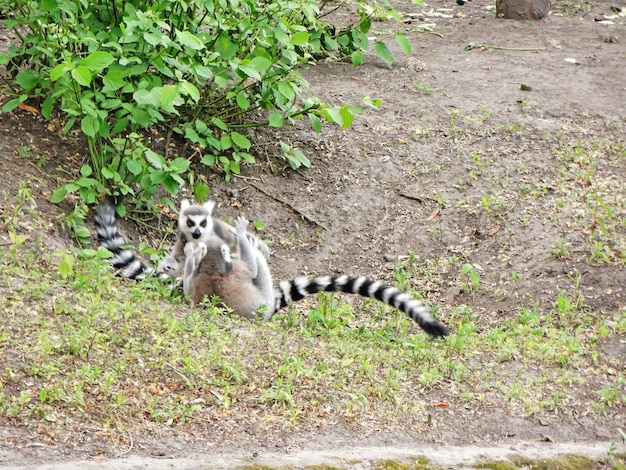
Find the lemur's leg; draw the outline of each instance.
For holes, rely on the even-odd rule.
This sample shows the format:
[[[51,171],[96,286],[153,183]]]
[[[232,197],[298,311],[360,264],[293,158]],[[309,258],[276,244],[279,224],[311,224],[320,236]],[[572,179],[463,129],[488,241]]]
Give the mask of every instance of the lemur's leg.
[[[248,220],[241,216],[238,216],[235,222],[237,241],[240,253],[240,257],[247,267],[252,278],[256,280],[258,273],[258,260],[260,253],[259,251],[254,249],[250,244],[247,235]]]
[[[273,315],[275,308],[274,294],[271,274],[267,260],[263,252],[251,246],[247,234],[248,221],[241,216],[236,219],[235,225],[241,260],[246,264],[251,274],[254,285],[258,288],[262,295],[266,306],[265,315]]]
[[[183,279],[183,291],[185,295],[191,295],[192,287],[192,279],[196,269],[207,252],[207,246],[203,243],[197,243],[189,242],[184,246],[185,260]]]

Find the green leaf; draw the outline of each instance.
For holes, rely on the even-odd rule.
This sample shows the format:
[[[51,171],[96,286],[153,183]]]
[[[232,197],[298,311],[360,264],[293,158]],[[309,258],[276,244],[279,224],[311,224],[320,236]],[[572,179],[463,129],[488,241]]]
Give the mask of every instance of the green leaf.
[[[126,85],[125,75],[122,71],[118,70],[112,70],[102,77],[102,79],[106,89],[102,91],[108,90],[114,91],[119,89]]]
[[[382,59],[390,68],[394,61],[393,57],[384,42],[379,41],[375,41],[375,50],[378,57]]]
[[[200,98],[200,93],[197,87],[191,83],[186,81],[179,81],[177,84],[179,92],[182,94],[190,96],[197,104]]]
[[[225,33],[221,33],[217,41],[214,46],[216,51],[220,54],[220,58],[225,61],[230,59],[237,53],[238,49],[238,44],[232,41],[229,36]]]
[[[342,122],[341,126],[342,128],[346,128],[350,126],[354,120],[355,116],[355,115],[351,110],[349,107],[345,106],[340,109],[340,114],[342,118]]]
[[[86,67],[81,65],[71,70],[71,75],[74,80],[79,84],[86,87],[90,86],[91,80],[91,74],[90,70]]]
[[[207,185],[199,181],[195,181],[193,187],[193,191],[194,197],[196,201],[206,201],[210,193],[210,187]]]
[[[79,225],[74,228],[74,234],[77,239],[82,243],[84,244],[89,243],[91,236],[91,235],[88,229],[83,225]]]
[[[176,86],[169,84],[171,85],[166,85],[159,89],[158,92],[159,100],[160,104],[163,108],[168,109],[174,103],[175,103],[179,96],[178,90]]]
[[[81,130],[89,137],[95,137],[98,132],[100,128],[100,125],[97,118],[89,115],[85,115],[81,120]]]
[[[62,259],[59,263],[58,267],[59,269],[59,273],[63,278],[67,278],[69,276],[73,273],[74,260],[73,256],[69,255],[70,254],[65,254]],[[47,392],[42,389],[40,393],[40,398],[43,402],[47,397]]]
[[[249,150],[251,146],[251,143],[249,139],[245,136],[235,131],[231,132],[231,138],[234,143],[239,147],[243,149]]]
[[[177,29],[175,33],[178,40],[181,44],[194,50],[201,50],[205,47],[201,40],[190,32],[188,31],[179,31]]]
[[[163,157],[159,154],[149,149],[147,149],[144,154],[147,162],[154,168],[159,170],[163,169],[165,161]]]
[[[125,130],[129,123],[129,119],[127,118],[122,118],[124,119],[120,119],[117,123],[115,123],[113,130],[113,134],[118,134]]]
[[[93,172],[92,168],[88,165],[83,165],[80,170],[80,172],[81,176],[86,177],[90,176]]]
[[[165,181],[167,175],[164,171],[156,170],[158,171],[153,171],[150,175],[150,180],[153,185],[161,184],[161,183]]]
[[[57,7],[57,1],[55,0],[42,0],[41,5],[43,11],[49,12],[56,9]]]
[[[336,108],[327,108],[322,110],[323,113],[326,118],[329,122],[332,122],[341,125],[343,128],[343,119],[340,113],[340,110]]]
[[[410,56],[412,48],[410,43],[406,36],[400,33],[396,33],[396,40],[407,56]]]
[[[193,66],[193,70],[196,75],[203,79],[210,79],[213,75],[213,74],[212,70],[208,67],[201,65],[197,64]]]
[[[374,108],[377,109],[381,106],[382,102],[381,99],[373,98],[368,97],[370,96],[365,96],[362,100],[362,102],[366,105]]]
[[[275,111],[269,115],[269,126],[274,127],[281,127],[283,124],[284,120],[283,116],[279,113]]]
[[[271,66],[271,61],[264,57],[259,57],[261,56],[253,58],[250,65],[260,72],[266,72]]]
[[[58,204],[64,200],[68,193],[68,191],[65,187],[61,187],[54,191],[52,195],[51,194],[50,202],[54,204]]]
[[[239,67],[246,74],[251,77],[261,80],[261,73],[265,73],[271,66],[271,62],[265,57],[258,56],[250,60],[244,60]]]
[[[90,71],[100,72],[114,62],[115,58],[109,52],[101,51],[97,51],[92,53],[83,60],[81,65],[86,66]]]
[[[228,134],[223,134],[220,139],[220,142],[222,150],[226,150],[232,147],[232,140]]]
[[[190,166],[190,162],[187,158],[179,157],[170,161],[169,164],[170,169],[174,171],[176,174],[180,174],[186,172]]]
[[[216,161],[216,156],[214,155],[207,154],[206,156],[205,154],[201,160],[201,162],[203,165],[210,166],[214,165]]]
[[[46,119],[50,119],[51,114],[54,107],[54,103],[56,102],[56,97],[53,95],[49,95],[44,101],[41,108],[41,112],[42,116]]]
[[[284,81],[282,81],[277,84],[278,91],[289,101],[291,101],[295,96],[295,91],[292,84],[288,82]]]
[[[241,91],[237,96],[236,100],[239,107],[244,111],[248,110],[250,105],[250,102],[245,92]]]
[[[126,159],[125,161],[125,165],[126,167],[133,175],[138,176],[142,173],[143,169],[143,165],[139,161],[130,159]]]
[[[308,116],[312,126],[312,128],[316,133],[320,133],[322,129],[322,124],[320,118],[316,115],[312,113],[309,113]]]
[[[371,28],[371,17],[369,16],[365,16],[361,21],[359,27],[360,25],[360,32],[364,34],[367,34]]]
[[[28,97],[27,95],[22,95],[22,96],[10,100],[6,102],[2,108],[2,113],[6,113],[10,112],[18,107],[20,103],[24,102]]]
[[[356,67],[360,66],[363,62],[364,60],[364,56],[361,50],[357,50],[352,53],[351,57],[353,66]]]
[[[49,76],[51,81],[53,81],[53,82],[57,80],[66,73],[69,69],[68,65],[65,63],[61,63],[56,66],[50,71],[50,75]]]
[[[215,117],[211,119],[211,122],[217,127],[225,131],[229,130],[228,129],[228,126],[220,119]]]
[[[34,88],[39,84],[40,80],[39,74],[33,70],[25,70],[19,74],[15,79],[15,83],[17,84],[25,90],[30,90]]]
[[[307,44],[309,40],[310,34],[310,33],[303,31],[299,31],[292,35],[290,42],[292,45],[297,46],[301,46]]]
[[[155,107],[159,106],[160,102],[159,101],[158,90],[156,91],[154,90],[151,92],[145,89],[139,89],[133,93],[133,97],[137,104],[142,105],[150,105]]]
[[[107,168],[102,168],[101,171],[101,175],[106,179],[114,179],[116,175],[120,176],[118,174]]]

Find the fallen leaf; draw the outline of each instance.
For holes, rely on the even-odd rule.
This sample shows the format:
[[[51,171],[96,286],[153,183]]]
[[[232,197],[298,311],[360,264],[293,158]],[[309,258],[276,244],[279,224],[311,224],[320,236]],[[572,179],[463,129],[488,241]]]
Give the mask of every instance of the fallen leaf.
[[[494,235],[500,230],[500,226],[498,225],[495,226],[495,227],[491,229],[488,233],[489,236],[493,236]]]
[[[39,113],[39,111],[35,108],[31,106],[27,105],[23,103],[18,104],[18,108],[31,113],[38,115]]]
[[[440,209],[438,209],[431,213],[430,215],[427,219],[428,221],[432,220],[440,214]]]
[[[449,407],[449,404],[444,402],[438,402],[440,403],[436,403],[435,406],[438,407],[446,408]]]

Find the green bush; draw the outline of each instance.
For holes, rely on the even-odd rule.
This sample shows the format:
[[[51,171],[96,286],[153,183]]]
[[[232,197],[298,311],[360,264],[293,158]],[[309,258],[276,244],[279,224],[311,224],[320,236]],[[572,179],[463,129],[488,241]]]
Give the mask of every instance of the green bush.
[[[321,21],[316,0],[258,2],[254,0],[133,0],[0,0],[5,24],[16,32],[19,39],[0,59],[13,79],[15,95],[1,110],[7,113],[29,98],[39,98],[43,117],[48,119],[57,108],[64,114],[66,132],[79,125],[88,142],[91,165],[82,167],[79,178],[54,192],[52,202],[61,202],[69,193],[78,192],[84,202],[93,203],[102,192],[134,193],[133,188],[141,188],[139,197],[147,203],[159,186],[175,196],[190,165],[190,159],[159,154],[149,146],[147,129],[156,127],[182,136],[199,150],[201,163],[222,168],[227,178],[240,172],[242,162],[254,162],[245,128],[262,125],[279,127],[297,118],[308,117],[314,130],[320,132],[323,120],[347,127],[361,110],[346,104],[333,109],[306,93],[307,85],[297,69],[323,55],[351,56],[354,64],[362,62],[362,51],[367,47],[373,9],[361,10],[360,22],[338,34],[334,27]],[[293,168],[311,165],[303,153],[281,142],[285,158]],[[391,60],[385,45],[377,42],[376,51],[385,61]],[[197,184],[197,192],[207,195],[209,189]]]

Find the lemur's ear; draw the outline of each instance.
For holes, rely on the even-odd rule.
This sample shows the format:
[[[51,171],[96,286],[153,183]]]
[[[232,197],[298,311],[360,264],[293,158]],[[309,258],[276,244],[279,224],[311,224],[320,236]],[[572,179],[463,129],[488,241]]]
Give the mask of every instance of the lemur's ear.
[[[209,200],[203,204],[203,207],[210,213],[208,214],[212,214],[212,211],[215,206],[216,202],[211,200]]]

